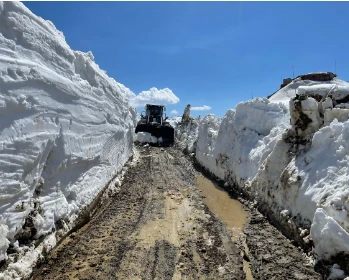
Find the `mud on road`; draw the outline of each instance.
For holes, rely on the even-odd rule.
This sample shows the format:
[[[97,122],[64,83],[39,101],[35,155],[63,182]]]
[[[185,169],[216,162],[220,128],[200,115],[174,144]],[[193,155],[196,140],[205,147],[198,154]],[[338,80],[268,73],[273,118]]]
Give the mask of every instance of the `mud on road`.
[[[254,279],[321,279],[306,264],[306,260],[297,249],[262,218],[253,214],[245,228],[248,250],[243,247],[239,240],[232,239],[232,233],[226,226],[205,204],[200,190],[195,186],[198,173],[191,162],[177,148],[138,147],[140,156],[136,165],[128,170],[119,192],[106,203],[86,225],[68,237],[48,255],[32,274],[31,279],[184,279],[247,279],[243,267],[243,258],[251,261],[252,272]],[[283,270],[290,270],[294,263],[297,264],[290,273]],[[287,258],[286,264],[282,265],[283,257]]]
[[[52,252],[45,262],[35,272],[31,279],[217,279],[244,279],[242,260],[238,248],[231,240],[231,234],[219,220],[211,213],[203,202],[199,191],[195,186],[195,171],[191,163],[172,148],[165,149],[140,147],[141,155],[138,164],[129,170],[126,175],[120,191],[110,202],[100,214],[96,216],[86,225],[68,238]]]
[[[249,258],[251,270],[256,279],[264,280],[277,279],[300,279],[304,280],[309,279],[323,279],[318,273],[314,272],[313,262],[304,255],[301,250],[293,245],[291,241],[284,236],[275,228],[270,224],[266,218],[261,215],[258,211],[252,210],[250,213],[250,218],[248,223],[245,227],[244,231],[246,238],[246,242],[249,252]]]

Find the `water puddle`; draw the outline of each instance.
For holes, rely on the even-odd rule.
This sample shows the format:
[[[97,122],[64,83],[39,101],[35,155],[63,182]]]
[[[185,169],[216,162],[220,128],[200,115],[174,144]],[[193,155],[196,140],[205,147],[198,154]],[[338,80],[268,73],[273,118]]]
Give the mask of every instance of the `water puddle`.
[[[226,191],[221,188],[214,182],[201,175],[198,175],[197,180],[197,186],[200,191],[201,189],[201,195],[205,197],[203,200],[210,210],[212,212],[226,225],[227,229],[231,230],[232,234],[232,241],[238,241],[239,237],[243,235],[243,228],[246,222],[248,217],[248,213],[244,209],[239,201],[232,199]],[[243,260],[244,264],[244,270],[246,274],[246,280],[253,280],[248,261]],[[247,246],[244,243],[247,254]]]

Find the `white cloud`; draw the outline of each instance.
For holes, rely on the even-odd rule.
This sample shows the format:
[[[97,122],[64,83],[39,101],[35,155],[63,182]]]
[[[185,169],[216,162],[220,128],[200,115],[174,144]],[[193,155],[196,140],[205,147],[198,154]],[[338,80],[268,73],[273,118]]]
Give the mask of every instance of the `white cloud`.
[[[161,105],[174,104],[178,103],[180,101],[178,97],[173,93],[171,89],[168,88],[160,89],[154,87],[147,91],[143,91],[137,95],[134,95],[136,96],[130,98],[130,102],[132,106],[138,107],[142,107],[146,104],[157,104]]]
[[[191,107],[190,110],[193,111],[202,111],[211,110],[211,107],[206,105],[199,107]]]
[[[172,110],[170,113],[170,114],[175,115],[179,114],[178,113],[178,111],[176,110]]]

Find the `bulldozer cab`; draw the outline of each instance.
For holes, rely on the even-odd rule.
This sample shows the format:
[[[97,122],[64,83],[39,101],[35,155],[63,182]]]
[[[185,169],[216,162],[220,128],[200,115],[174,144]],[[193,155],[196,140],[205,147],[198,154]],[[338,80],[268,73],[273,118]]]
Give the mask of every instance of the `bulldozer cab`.
[[[161,115],[162,111],[162,108],[158,106],[148,106],[147,110],[150,115],[155,115],[153,116],[159,115],[157,116]]]
[[[165,112],[165,107],[160,105],[153,105],[147,104],[145,107],[146,113],[145,118],[146,116],[147,122],[152,123],[157,123],[162,124],[163,114],[164,110]]]
[[[153,116],[162,116],[163,112],[164,110],[165,112],[165,107],[160,105],[151,105],[147,104],[145,107],[146,112],[148,116],[152,115]]]

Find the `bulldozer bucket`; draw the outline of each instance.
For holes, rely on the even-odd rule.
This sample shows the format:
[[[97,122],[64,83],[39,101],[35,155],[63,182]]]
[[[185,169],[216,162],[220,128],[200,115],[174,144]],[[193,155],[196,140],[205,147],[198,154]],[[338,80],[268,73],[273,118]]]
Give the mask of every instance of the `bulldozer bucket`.
[[[174,128],[170,126],[162,126],[164,125],[155,126],[147,124],[138,124],[136,127],[135,131],[136,133],[141,132],[145,132],[149,133],[153,136],[159,138],[157,139],[162,138],[162,144],[168,145],[172,145],[174,142]]]

